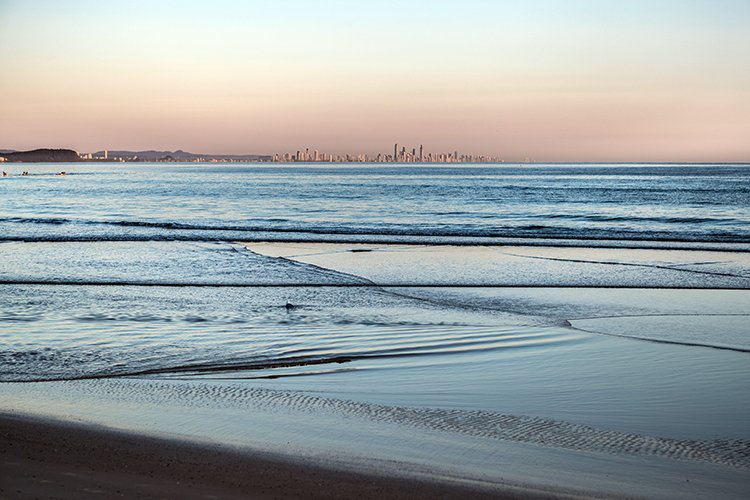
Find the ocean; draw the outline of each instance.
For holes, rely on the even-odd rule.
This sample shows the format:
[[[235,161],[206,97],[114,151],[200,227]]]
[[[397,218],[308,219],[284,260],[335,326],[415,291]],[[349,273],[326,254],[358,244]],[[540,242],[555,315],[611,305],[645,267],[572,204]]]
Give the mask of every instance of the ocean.
[[[160,164],[89,163],[85,164],[36,164],[29,177],[19,177],[23,164],[5,166],[12,176],[2,179],[2,215],[0,229],[3,240],[54,241],[180,240],[185,241],[241,240],[246,241],[338,241],[491,244],[521,238],[544,243],[551,239],[584,240],[587,245],[618,241],[623,245],[687,243],[693,246],[711,243],[750,245],[750,168],[746,165],[423,165],[392,165]],[[53,175],[65,168],[71,174],[62,179]]]
[[[611,494],[700,497],[716,493],[740,499],[750,484],[750,192],[750,165],[551,164],[451,165],[81,163],[77,164],[7,164],[0,192],[0,409],[79,419],[118,428],[278,450],[294,442],[294,454],[335,455],[342,461],[381,460],[479,481],[512,480]],[[574,480],[583,468],[589,481]]]

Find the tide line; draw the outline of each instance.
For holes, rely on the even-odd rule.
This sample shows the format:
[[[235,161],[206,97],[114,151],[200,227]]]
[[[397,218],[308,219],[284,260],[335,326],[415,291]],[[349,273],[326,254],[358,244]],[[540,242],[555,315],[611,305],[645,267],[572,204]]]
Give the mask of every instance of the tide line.
[[[660,285],[656,286],[644,284],[597,285],[567,284],[561,283],[553,284],[497,282],[493,283],[469,283],[437,282],[419,283],[415,282],[403,283],[393,282],[373,283],[289,282],[261,282],[257,283],[237,282],[153,282],[114,280],[50,280],[21,279],[17,280],[0,280],[0,286],[112,286],[184,288],[278,288],[293,287],[316,288],[465,288],[470,289],[501,288],[578,289],[642,289],[697,290],[750,290],[750,286],[708,286]]]

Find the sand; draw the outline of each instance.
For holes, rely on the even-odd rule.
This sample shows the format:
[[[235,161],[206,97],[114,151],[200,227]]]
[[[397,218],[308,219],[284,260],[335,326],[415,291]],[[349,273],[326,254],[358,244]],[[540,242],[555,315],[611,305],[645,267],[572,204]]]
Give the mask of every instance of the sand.
[[[445,478],[441,480],[403,477],[391,477],[375,473],[344,471],[301,460],[297,461],[250,450],[242,450],[138,435],[75,423],[52,421],[11,414],[0,414],[0,498],[261,498],[395,498],[540,498],[561,497],[550,492],[525,490],[508,485],[479,485]]]

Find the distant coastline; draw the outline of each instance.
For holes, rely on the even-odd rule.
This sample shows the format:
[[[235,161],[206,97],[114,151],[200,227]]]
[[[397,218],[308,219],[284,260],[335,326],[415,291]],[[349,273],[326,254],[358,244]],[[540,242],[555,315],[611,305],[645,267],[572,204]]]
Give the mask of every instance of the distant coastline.
[[[0,162],[27,162],[31,163],[52,162],[202,162],[270,162],[273,156],[252,154],[242,155],[211,155],[190,153],[182,150],[172,151],[158,151],[154,150],[140,151],[128,151],[124,150],[112,151],[104,150],[91,153],[79,153],[70,149],[54,149],[43,148],[27,151],[0,150]]]
[[[77,152],[69,149],[37,149],[29,151],[0,151],[0,161],[7,162],[74,162],[81,161],[80,157]]]
[[[434,158],[417,159],[410,158],[393,160],[391,156],[375,158],[366,155],[320,156],[318,160],[313,153],[301,152],[297,155],[288,154],[284,155],[250,154],[239,155],[223,154],[204,154],[192,153],[181,150],[172,151],[149,150],[141,151],[119,150],[102,150],[90,153],[80,153],[70,149],[39,148],[27,151],[19,151],[7,149],[0,149],[0,163],[102,162],[195,163],[288,163],[311,164],[346,163],[385,164],[397,163],[430,164],[532,164],[555,165],[740,165],[750,165],[750,160],[729,162],[703,161],[655,161],[651,160],[639,161],[545,161],[529,159],[516,159],[480,158],[464,156],[456,159]]]

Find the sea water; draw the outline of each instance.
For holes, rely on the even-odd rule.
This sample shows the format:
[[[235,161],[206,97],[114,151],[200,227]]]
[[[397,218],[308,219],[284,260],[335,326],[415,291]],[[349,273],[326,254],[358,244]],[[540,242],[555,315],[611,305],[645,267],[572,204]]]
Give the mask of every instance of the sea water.
[[[6,165],[9,177],[1,178],[0,233],[4,240],[44,241],[65,240],[270,240],[295,241],[388,240],[474,242],[471,238],[513,238],[586,240],[588,245],[602,240],[669,242],[750,244],[750,168],[746,165],[440,165],[418,165],[153,164],[90,163],[72,164]],[[20,176],[21,170],[30,170],[30,176]],[[64,169],[68,176],[54,175]]]
[[[355,456],[394,458],[470,477],[497,479],[508,455],[527,467],[510,474],[528,482],[565,483],[553,473],[532,472],[531,464],[550,459],[549,471],[561,466],[556,454],[575,471],[592,455],[600,466],[588,464],[590,488],[626,492],[631,478],[640,476],[650,497],[697,473],[704,481],[684,493],[705,494],[724,484],[730,497],[747,488],[750,458],[750,339],[750,167],[742,165],[407,165],[131,164],[91,163],[54,165],[11,166],[0,184],[0,387],[3,408],[80,418],[141,431],[152,429],[254,446],[287,442]],[[646,480],[643,463],[663,471]],[[278,419],[299,430],[272,425]]]

